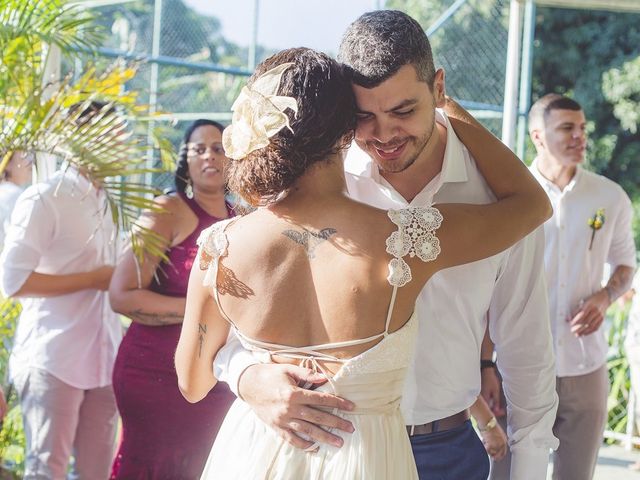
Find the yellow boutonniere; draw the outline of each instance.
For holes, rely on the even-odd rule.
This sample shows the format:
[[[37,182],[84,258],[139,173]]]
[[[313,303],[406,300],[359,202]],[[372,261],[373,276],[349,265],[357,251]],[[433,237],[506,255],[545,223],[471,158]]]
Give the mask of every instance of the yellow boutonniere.
[[[605,208],[599,208],[593,216],[588,219],[588,226],[592,229],[592,233],[589,248],[591,251],[596,232],[601,229],[605,222]]]

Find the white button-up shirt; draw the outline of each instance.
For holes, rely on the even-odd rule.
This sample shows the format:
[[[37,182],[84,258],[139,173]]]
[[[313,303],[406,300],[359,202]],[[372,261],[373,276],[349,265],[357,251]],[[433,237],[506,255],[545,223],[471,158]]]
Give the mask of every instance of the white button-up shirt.
[[[2,249],[6,232],[10,223],[11,214],[18,197],[23,192],[23,188],[9,181],[0,182],[0,252]]]
[[[640,271],[637,271],[634,276],[632,288],[634,293],[628,317],[626,333],[624,345],[627,351],[633,348],[636,348],[640,346]]]
[[[557,405],[553,351],[548,319],[546,293],[543,271],[543,238],[540,229],[510,249],[493,257],[442,271],[433,276],[420,295],[416,307],[420,321],[414,362],[409,372],[402,402],[402,410],[407,424],[422,424],[449,416],[468,408],[476,399],[480,390],[480,348],[486,327],[487,312],[490,317],[490,334],[496,346],[508,404],[510,445],[513,453],[511,475],[519,480],[537,480],[545,478],[549,449],[558,447],[552,431]],[[458,139],[443,113],[438,110],[437,121],[447,127],[447,144],[441,173],[414,198],[410,205],[420,206],[448,202],[490,203],[495,199],[466,148]],[[407,207],[408,203],[380,174],[371,159],[354,145],[350,151],[345,164],[347,183],[350,195],[359,200],[382,209]],[[255,361],[243,354],[238,341],[231,338],[228,345],[219,352],[214,364],[215,375],[234,386],[245,367]]]
[[[549,299],[549,311],[556,355],[557,376],[561,377],[584,375],[599,369],[605,363],[608,346],[603,327],[589,336],[576,337],[571,331],[570,319],[582,300],[601,289],[605,264],[610,264],[612,272],[619,265],[636,267],[636,256],[631,224],[632,210],[630,199],[621,187],[609,179],[579,167],[570,183],[562,190],[542,175],[534,162],[530,170],[546,191],[553,205],[554,215],[544,224],[545,238],[545,266]],[[601,229],[594,231],[589,225],[589,219],[594,217],[598,209],[603,209],[605,220]]]
[[[106,265],[114,265],[116,258],[115,228],[103,192],[98,190],[74,169],[70,168],[65,172],[59,171],[47,181],[29,187],[19,198],[14,209],[0,260],[1,270],[0,284],[4,293],[9,297],[18,291],[32,272],[55,275],[85,272]],[[88,289],[61,296],[21,298],[23,309],[18,324],[10,360],[10,371],[13,378],[27,367],[41,368],[73,387],[87,389],[110,385],[113,365],[118,346],[122,336],[122,327],[116,314],[111,310],[106,292]]]
[[[511,478],[526,479],[544,478],[547,466],[549,449],[558,446],[552,431],[557,406],[552,345],[547,315],[547,303],[543,270],[543,237],[540,229],[507,251],[484,260],[448,269],[435,274],[420,294],[416,306],[420,321],[414,362],[409,372],[402,402],[402,409],[407,424],[421,424],[449,416],[468,407],[475,401],[480,389],[479,353],[486,326],[487,311],[489,315],[490,335],[496,346],[508,407],[510,445],[513,453]],[[380,174],[377,167],[365,153],[352,148],[346,162],[347,182],[350,196],[382,209],[460,202],[479,204],[493,202],[495,198],[466,148],[457,137],[444,115],[438,112],[437,120],[447,127],[447,142],[442,170],[409,204]]]

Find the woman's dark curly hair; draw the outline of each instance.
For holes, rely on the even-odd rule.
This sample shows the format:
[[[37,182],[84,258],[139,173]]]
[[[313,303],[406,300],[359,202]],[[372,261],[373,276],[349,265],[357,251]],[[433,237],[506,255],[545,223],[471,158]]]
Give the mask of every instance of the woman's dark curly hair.
[[[196,129],[202,126],[212,126],[219,130],[222,133],[224,129],[223,125],[215,121],[206,119],[198,119],[191,123],[186,130],[180,147],[176,169],[174,176],[174,180],[177,191],[183,193],[187,184],[189,177],[187,158],[187,145],[190,141],[193,134]]]
[[[293,97],[297,100],[298,108],[297,114],[290,110],[283,112],[289,116],[292,132],[285,127],[270,139],[270,144],[249,154],[239,161],[229,160],[227,174],[230,189],[239,194],[252,206],[266,200],[271,200],[290,188],[301,175],[314,163],[326,160],[329,156],[348,146],[352,140],[356,122],[355,102],[349,77],[345,68],[326,54],[306,48],[295,48],[282,51],[270,57],[259,65],[248,83],[249,87],[260,75],[281,64],[290,62],[294,64],[286,70],[282,76],[277,95]]]

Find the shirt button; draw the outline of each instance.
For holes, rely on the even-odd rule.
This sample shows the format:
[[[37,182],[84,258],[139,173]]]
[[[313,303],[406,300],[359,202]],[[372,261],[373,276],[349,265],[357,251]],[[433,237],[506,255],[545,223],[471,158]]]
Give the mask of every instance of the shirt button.
[[[562,346],[563,344],[563,340],[561,339],[559,340],[558,341],[558,346]]]
[[[565,284],[563,283],[561,283],[560,286],[560,288],[565,288]]]
[[[560,225],[560,229],[562,229],[562,230],[566,227],[564,225]]]

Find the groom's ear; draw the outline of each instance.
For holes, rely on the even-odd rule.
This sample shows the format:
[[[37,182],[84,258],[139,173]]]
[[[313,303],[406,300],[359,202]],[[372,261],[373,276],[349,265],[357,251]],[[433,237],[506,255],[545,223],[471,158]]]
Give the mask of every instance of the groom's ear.
[[[433,88],[433,92],[435,100],[436,107],[440,108],[444,108],[446,103],[445,73],[444,69],[441,68],[436,71],[434,78]]]

